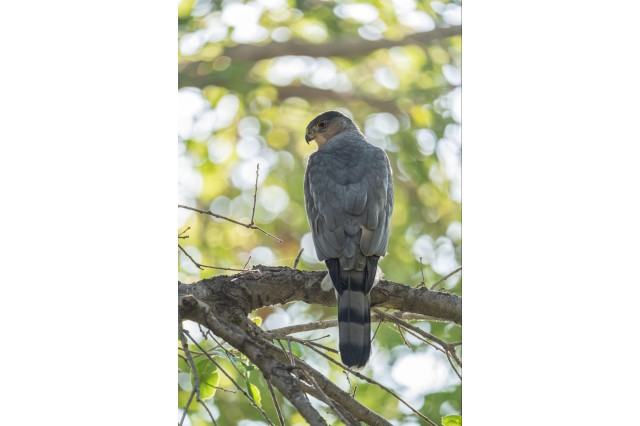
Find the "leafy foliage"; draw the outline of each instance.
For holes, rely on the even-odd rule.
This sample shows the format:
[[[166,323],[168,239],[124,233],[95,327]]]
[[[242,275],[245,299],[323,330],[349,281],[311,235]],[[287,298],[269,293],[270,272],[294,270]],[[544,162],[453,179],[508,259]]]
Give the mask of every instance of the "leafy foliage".
[[[315,148],[304,143],[304,127],[317,113],[336,108],[352,116],[371,142],[387,150],[394,171],[395,201],[388,255],[380,264],[389,280],[417,284],[423,280],[429,285],[461,264],[460,103],[461,36],[449,35],[422,42],[405,42],[406,37],[438,27],[450,29],[459,23],[459,2],[372,1],[359,3],[307,0],[302,1],[266,0],[244,2],[183,0],[178,4],[180,125],[179,132],[179,204],[209,210],[248,224],[252,216],[256,164],[260,164],[254,223],[285,241],[282,245],[262,233],[179,208],[179,232],[191,227],[179,244],[200,264],[234,268],[259,264],[291,266],[302,247],[299,269],[323,269],[315,256],[306,219],[302,187],[305,163]],[[444,356],[410,336],[401,337],[396,327],[384,322],[377,331],[370,365],[362,372],[394,389],[432,420],[461,411],[461,385]],[[235,389],[234,384],[205,357],[197,357],[202,395],[220,425],[238,424],[243,420],[265,421],[263,416]],[[349,376],[307,348],[293,342],[290,349],[342,387],[356,393],[356,399],[387,418],[415,425],[416,416],[379,388]],[[264,378],[236,352],[225,353],[210,337],[200,342],[273,420],[278,419]],[[294,303],[288,306],[264,308],[253,313],[264,328],[335,318],[335,309]],[[186,256],[179,252],[179,280],[193,282],[220,272],[212,269],[198,270]],[[416,324],[447,342],[461,340],[461,329],[457,325],[425,322]],[[203,408],[193,403],[188,411],[191,424],[211,424]],[[287,425],[303,422],[299,414],[278,395]],[[330,335],[319,343],[335,348],[336,330],[321,330],[304,335],[313,338]],[[440,286],[461,295],[461,281],[458,273]],[[191,390],[181,380],[179,388],[179,407],[184,407]],[[321,408],[329,423],[337,420],[323,404]],[[190,375],[189,367],[180,359],[179,372]],[[290,54],[297,44],[304,53]],[[390,41],[387,47],[375,43]],[[213,386],[234,392],[217,391]]]
[[[461,426],[462,424],[462,417],[459,415],[450,415],[442,417],[442,425],[445,426]]]

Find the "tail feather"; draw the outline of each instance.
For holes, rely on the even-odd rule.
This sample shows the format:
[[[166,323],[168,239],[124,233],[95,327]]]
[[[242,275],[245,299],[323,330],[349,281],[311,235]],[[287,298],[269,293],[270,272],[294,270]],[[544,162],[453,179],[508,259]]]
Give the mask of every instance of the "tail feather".
[[[339,347],[342,360],[344,364],[350,367],[363,367],[367,362],[369,358],[371,349],[370,334],[370,308],[369,297],[364,292],[362,281],[363,271],[349,271],[346,275],[347,280],[346,287],[341,295],[338,296]],[[360,277],[354,277],[355,273],[360,273]]]
[[[371,350],[370,300],[369,295],[377,267],[377,256],[374,261],[368,261],[364,271],[340,269],[338,259],[330,259],[326,261],[329,272],[337,292],[338,302],[339,346],[342,362],[349,367],[361,368],[366,364],[370,356]]]

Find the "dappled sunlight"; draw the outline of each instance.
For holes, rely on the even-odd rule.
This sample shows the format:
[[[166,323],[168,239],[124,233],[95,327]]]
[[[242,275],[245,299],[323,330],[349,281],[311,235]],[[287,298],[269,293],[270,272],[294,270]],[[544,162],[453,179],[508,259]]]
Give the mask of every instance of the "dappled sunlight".
[[[351,4],[342,4],[335,7],[334,11],[337,16],[343,19],[352,19],[362,23],[369,23],[377,19],[379,15],[378,10],[374,6],[363,3],[355,3]]]

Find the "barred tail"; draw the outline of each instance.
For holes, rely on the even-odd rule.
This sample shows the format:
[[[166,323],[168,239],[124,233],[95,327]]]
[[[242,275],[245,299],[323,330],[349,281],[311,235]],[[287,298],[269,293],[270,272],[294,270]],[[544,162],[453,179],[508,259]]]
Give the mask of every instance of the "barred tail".
[[[363,271],[351,270],[340,270],[338,259],[330,259],[326,261],[332,280],[337,290],[338,298],[339,346],[342,362],[349,367],[361,368],[366,364],[370,356],[371,348],[370,304],[369,295],[377,267],[378,257],[368,259],[367,265]]]

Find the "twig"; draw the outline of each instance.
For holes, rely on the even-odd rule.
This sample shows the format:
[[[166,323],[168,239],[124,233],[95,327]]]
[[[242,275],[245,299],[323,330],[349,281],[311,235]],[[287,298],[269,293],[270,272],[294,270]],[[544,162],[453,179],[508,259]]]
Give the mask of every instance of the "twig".
[[[209,360],[215,364],[218,368],[234,385],[249,401],[263,416],[270,425],[275,426],[271,420],[268,417],[266,413],[263,409],[259,407],[255,401],[218,363],[199,345],[197,341],[191,337],[188,331],[184,329],[184,334],[206,355]]]
[[[254,218],[256,206],[257,196],[258,183],[259,171],[259,163],[257,163],[256,173],[255,186],[253,204],[252,214],[251,218],[250,225],[254,225]]]
[[[406,329],[418,334],[419,335],[440,345],[447,356],[451,355],[459,366],[462,367],[462,363],[461,362],[455,353],[454,347],[450,344],[427,332],[419,328],[414,326],[403,320],[380,310],[381,309],[373,308],[374,312],[390,320],[389,321],[401,326]]]
[[[436,286],[450,277],[456,273],[462,270],[462,266],[460,266],[458,267],[446,275],[438,280],[431,286],[430,290],[434,290]]]
[[[217,424],[212,414],[200,396],[200,383],[197,371],[197,369],[187,342],[182,324],[182,319],[179,314],[178,328],[179,332],[179,336],[185,356],[183,357],[192,370],[194,381],[192,392],[182,417],[181,424],[183,422],[190,403],[193,398],[194,392],[197,400],[205,409],[209,415],[213,424],[217,426]],[[225,390],[223,391],[228,391],[228,390],[215,386],[215,388]]]
[[[344,371],[343,372],[344,374],[348,383],[349,387],[350,390],[353,386],[350,379],[348,372]],[[353,394],[350,396],[353,398],[355,398],[355,394],[357,389],[357,385],[356,384]]]
[[[357,418],[368,424],[374,425],[393,426],[389,422],[351,397],[348,393],[342,390],[320,373],[298,357],[293,356],[285,350],[280,340],[276,340],[282,350],[269,341],[270,340],[266,335],[265,331],[258,327],[252,322],[245,318],[242,325],[245,331],[253,330],[265,344],[267,349],[266,353],[271,353],[281,362],[293,362],[295,367],[301,367],[319,383],[323,387],[323,391],[333,400],[337,402]],[[316,390],[314,386],[308,386],[312,391],[308,393],[321,400],[321,396]],[[307,386],[304,382],[299,381],[300,386],[306,388]]]
[[[372,342],[375,338],[381,326],[382,322],[378,322],[375,330],[372,337],[371,336],[371,340]]]
[[[439,426],[423,414],[418,411],[390,389],[378,382],[368,377],[363,375],[356,371],[337,361],[331,357],[322,352],[311,345],[304,344],[311,349],[327,359],[331,362],[339,366],[359,378],[366,381],[379,387],[391,395],[406,406],[417,415],[421,418],[426,421],[433,426]]]
[[[269,233],[263,229],[254,225],[253,223],[246,224],[235,220],[212,212],[199,209],[182,205],[178,205],[179,208],[183,208],[189,210],[208,215],[231,222],[249,229],[253,229],[257,230],[274,239],[282,244],[285,241]]]
[[[344,424],[348,426],[359,426],[361,423],[354,419],[348,412],[344,413],[328,396],[322,389],[318,384],[316,380],[312,376],[304,374],[307,376],[307,380],[311,382],[314,386],[320,395],[324,398],[324,402],[333,410]],[[304,373],[304,370],[299,367],[298,368]]]
[[[304,250],[304,248],[301,248],[294,261],[293,268],[294,269],[296,269],[298,264],[301,257],[301,255]]]
[[[460,373],[459,373],[451,360],[451,358],[449,354],[449,352],[445,352],[446,356],[447,356],[447,360],[448,360],[452,368],[456,374],[459,378],[461,381],[462,379],[462,377]]]
[[[247,266],[248,265],[250,260],[251,260],[252,256],[249,256],[249,257],[246,262],[244,266],[243,265],[243,270],[246,270]]]
[[[185,249],[184,249],[179,245],[178,244],[179,249],[201,270],[205,270],[203,269],[206,268],[221,270],[233,271],[242,272],[246,272],[246,269],[238,269],[222,267],[212,266],[200,264],[200,263],[196,261],[187,253]]]
[[[240,370],[237,366],[235,362],[233,361],[232,357],[235,358],[230,352],[230,351],[225,348],[222,343],[219,342],[212,334],[211,336],[212,340],[214,340],[218,347],[219,347],[224,351],[226,356],[229,361],[239,374],[242,377],[246,380],[249,380],[245,376]]]
[[[325,320],[283,327],[277,329],[269,330],[270,333],[286,335],[301,332],[317,330],[330,328],[338,326],[338,320]],[[416,320],[421,321],[434,320],[433,318],[424,315],[404,312],[397,312],[392,316],[407,320]],[[384,317],[374,313],[371,317],[371,322],[375,322],[384,321]]]
[[[395,323],[398,332],[405,346],[407,346],[410,350],[411,348],[411,346],[409,342],[408,342],[400,325],[396,324]]]
[[[338,354],[339,352],[334,349],[317,343],[312,340],[319,340],[317,339],[310,340],[308,339],[299,339],[291,336],[272,333],[273,332],[265,332],[265,336],[270,339],[277,340],[286,340],[289,345],[289,350],[291,353],[290,343],[291,341],[303,344],[307,344],[315,346],[323,349],[330,352]],[[326,335],[321,338],[327,337]]]
[[[270,381],[265,378],[265,382],[267,383],[268,389],[272,397],[274,404],[275,409],[277,413],[279,422],[281,426],[285,426],[284,419],[276,396]]]
[[[422,276],[422,280],[420,284],[417,286],[418,288],[427,286],[426,285],[425,282],[425,278],[424,274],[422,257],[420,257],[420,268]]]
[[[208,407],[205,404],[203,400],[198,397],[198,401],[205,409],[209,415],[210,418],[214,426],[217,426],[217,423],[214,418]]]
[[[191,392],[188,400],[186,404],[184,409],[183,414],[179,423],[179,426],[183,426],[182,425],[186,417],[188,409],[196,392],[196,389],[198,389],[194,387]]]
[[[199,393],[200,387],[200,383],[195,363],[188,347],[188,343],[185,337],[185,332],[182,326],[182,319],[179,314],[178,320],[178,324],[179,338],[181,342],[184,353],[185,353],[186,361],[190,368],[192,373],[193,379],[193,388],[189,398],[185,406],[182,418],[181,417],[180,426],[186,417],[187,412],[194,395],[196,395],[198,401],[201,401]]]
[[[178,236],[178,238],[182,239],[186,239],[190,237],[187,235],[182,235],[185,233],[191,228],[189,227],[186,228],[186,229],[181,232]]]

